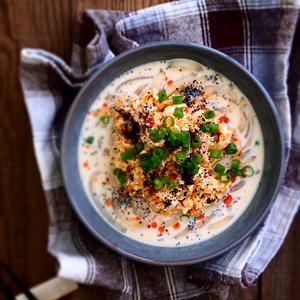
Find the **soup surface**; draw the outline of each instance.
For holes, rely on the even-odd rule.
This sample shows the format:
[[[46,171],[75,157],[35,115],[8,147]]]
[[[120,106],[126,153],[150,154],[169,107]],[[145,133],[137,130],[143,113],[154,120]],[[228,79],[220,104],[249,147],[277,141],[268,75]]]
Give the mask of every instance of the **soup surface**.
[[[194,61],[183,59],[176,59],[168,61],[157,61],[139,66],[127,72],[116,79],[102,91],[91,107],[84,122],[79,141],[79,162],[83,184],[91,201],[99,212],[114,226],[134,238],[146,243],[177,246],[202,241],[219,233],[232,224],[241,214],[250,202],[259,184],[264,157],[263,140],[260,126],[255,113],[249,101],[235,85],[222,75]]]

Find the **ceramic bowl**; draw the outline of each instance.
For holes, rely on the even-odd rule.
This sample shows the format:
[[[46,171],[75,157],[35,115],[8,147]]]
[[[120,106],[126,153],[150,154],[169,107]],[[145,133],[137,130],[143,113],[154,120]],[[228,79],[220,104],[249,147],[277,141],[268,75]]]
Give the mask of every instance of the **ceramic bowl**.
[[[277,194],[283,173],[284,167],[284,143],[281,123],[278,114],[270,97],[262,86],[246,69],[233,59],[222,53],[211,48],[194,44],[182,42],[156,42],[132,49],[119,55],[100,68],[83,87],[77,96],[68,114],[63,133],[61,149],[61,164],[65,188],[73,208],[81,220],[89,230],[100,241],[114,250],[130,258],[143,262],[162,265],[180,265],[196,263],[210,259],[219,255],[235,246],[248,236],[263,220]],[[214,237],[194,244],[173,247],[152,245],[137,241],[121,232],[108,222],[106,218],[95,209],[85,191],[81,180],[78,161],[78,146],[80,132],[86,115],[91,105],[102,90],[115,78],[128,70],[139,65],[153,61],[174,59],[175,58],[184,58],[197,61],[221,73],[234,82],[250,101],[256,113],[262,128],[265,151],[264,167],[261,181],[251,203],[238,219],[227,229]]]

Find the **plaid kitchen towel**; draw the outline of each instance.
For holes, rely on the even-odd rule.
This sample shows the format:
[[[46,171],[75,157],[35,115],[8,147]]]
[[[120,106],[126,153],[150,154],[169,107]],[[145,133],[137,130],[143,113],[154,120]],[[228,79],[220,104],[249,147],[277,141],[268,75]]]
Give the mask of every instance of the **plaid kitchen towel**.
[[[50,218],[48,251],[59,260],[59,276],[69,278],[83,283],[100,285],[112,291],[109,299],[188,299],[206,293],[205,299],[211,299],[212,295],[225,299],[228,292],[228,286],[234,284],[249,286],[266,267],[281,245],[298,208],[300,199],[300,100],[300,23],[298,22],[299,2],[291,0],[282,1],[210,0],[172,2],[130,13],[116,11],[88,10],[84,12],[78,22],[70,66],[53,54],[39,49],[23,49],[21,55],[21,83],[32,126],[34,145],[48,206]],[[277,198],[266,220],[255,233],[238,246],[222,256],[211,261],[188,267],[163,267],[146,265],[128,260],[107,248],[90,235],[72,212],[63,188],[59,166],[59,144],[62,126],[67,110],[84,82],[105,62],[124,50],[146,43],[161,40],[184,40],[213,47],[236,59],[253,73],[267,89],[279,110],[284,128],[288,162],[285,178]]]

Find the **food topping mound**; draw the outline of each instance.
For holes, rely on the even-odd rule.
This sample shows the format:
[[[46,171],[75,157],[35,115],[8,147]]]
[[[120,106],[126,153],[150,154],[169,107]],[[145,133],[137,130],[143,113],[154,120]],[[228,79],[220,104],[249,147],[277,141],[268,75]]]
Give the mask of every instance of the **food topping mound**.
[[[170,92],[165,90],[148,89],[140,96],[123,93],[119,95],[110,111],[113,122],[113,153],[114,175],[119,185],[118,192],[125,198],[134,199],[136,203],[143,202],[148,204],[154,212],[166,215],[180,215],[185,214],[197,216],[203,215],[207,207],[215,204],[226,196],[226,192],[234,180],[236,176],[245,176],[252,171],[248,165],[246,171],[242,171],[238,157],[242,154],[240,140],[236,130],[231,124],[229,119],[216,110],[211,109],[210,101],[214,97],[214,93],[194,83],[186,87],[182,86]],[[232,161],[231,169],[226,169],[221,161],[229,157]]]

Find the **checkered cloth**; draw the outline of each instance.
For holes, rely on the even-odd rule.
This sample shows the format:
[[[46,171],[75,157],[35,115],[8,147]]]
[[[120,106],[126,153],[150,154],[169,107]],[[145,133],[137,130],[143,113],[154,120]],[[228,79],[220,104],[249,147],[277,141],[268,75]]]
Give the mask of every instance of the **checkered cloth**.
[[[69,278],[83,283],[100,285],[110,290],[110,299],[174,299],[185,299],[207,294],[204,299],[211,299],[216,296],[223,299],[227,297],[229,285],[238,284],[248,287],[261,274],[280,247],[286,235],[300,202],[300,134],[300,67],[300,25],[298,21],[299,7],[298,1],[199,0],[174,2],[153,7],[130,13],[117,11],[89,10],[85,11],[78,21],[70,66],[53,54],[37,49],[23,49],[21,55],[21,82],[28,111],[32,126],[34,145],[50,215],[48,251],[59,260],[59,276]],[[266,220],[254,234],[245,240],[242,244],[220,257],[207,262],[189,267],[163,267],[146,265],[129,260],[117,254],[100,243],[89,233],[72,212],[63,188],[59,166],[59,144],[62,126],[67,110],[81,87],[90,76],[105,62],[124,50],[149,42],[162,40],[183,40],[206,45],[217,49],[236,59],[258,78],[267,89],[279,110],[284,128],[288,164],[284,182],[277,198]]]

